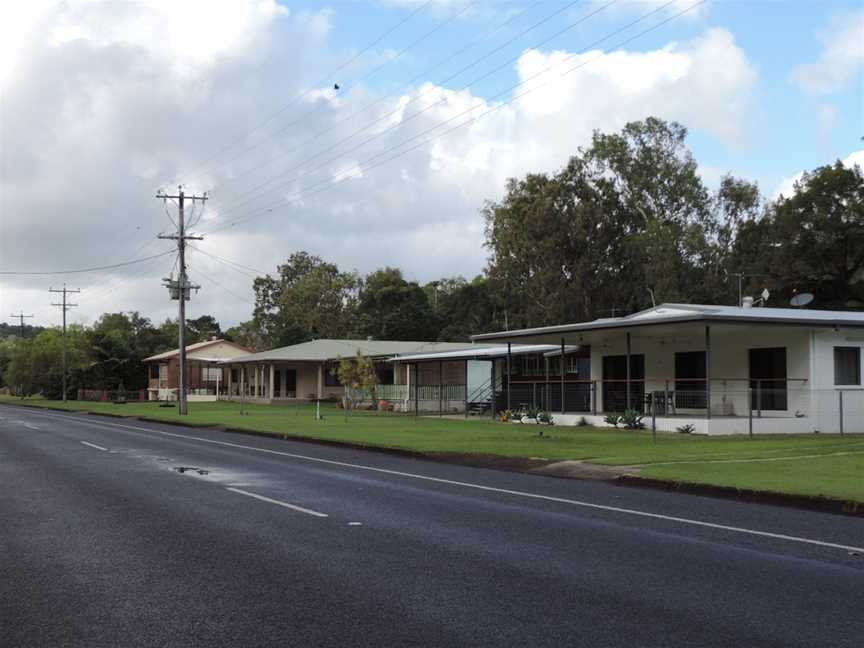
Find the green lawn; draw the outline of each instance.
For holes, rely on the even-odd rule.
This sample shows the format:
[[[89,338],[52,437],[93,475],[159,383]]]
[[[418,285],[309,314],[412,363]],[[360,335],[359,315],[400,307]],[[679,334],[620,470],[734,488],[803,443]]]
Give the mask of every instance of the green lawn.
[[[511,457],[536,457],[554,460],[579,459],[604,464],[624,465],[681,462],[671,465],[642,466],[644,476],[796,493],[824,495],[864,501],[864,435],[805,435],[741,437],[708,437],[658,433],[656,445],[652,441],[650,432],[614,430],[609,428],[542,427],[547,437],[537,437],[538,427],[496,423],[487,419],[453,420],[388,413],[356,412],[347,418],[332,405],[322,406],[323,422],[314,419],[314,405],[247,405],[248,415],[241,416],[239,403],[222,402],[214,403],[190,403],[186,424],[217,425],[272,433],[436,453],[488,454]],[[65,404],[37,399],[26,399],[25,404],[180,421],[176,407],[164,408],[154,403],[115,404],[71,401]],[[721,460],[772,459],[814,455],[819,457],[750,463],[694,463]],[[22,402],[14,398],[0,397],[0,402]],[[842,452],[851,454],[824,456]]]

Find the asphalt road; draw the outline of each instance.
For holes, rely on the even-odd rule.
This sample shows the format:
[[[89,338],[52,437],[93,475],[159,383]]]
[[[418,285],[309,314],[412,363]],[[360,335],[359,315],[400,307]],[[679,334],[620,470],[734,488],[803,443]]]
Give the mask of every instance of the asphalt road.
[[[861,519],[700,497],[438,464],[386,455],[204,430],[2,406],[0,410],[0,646],[208,646],[723,646],[861,646],[864,641],[864,554],[864,523]]]

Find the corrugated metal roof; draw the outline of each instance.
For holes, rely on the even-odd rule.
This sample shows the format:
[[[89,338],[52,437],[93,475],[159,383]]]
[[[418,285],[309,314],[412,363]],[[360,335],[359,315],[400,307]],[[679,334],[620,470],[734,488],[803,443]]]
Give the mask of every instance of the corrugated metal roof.
[[[485,346],[466,342],[459,343],[447,342],[368,340],[321,339],[237,357],[230,359],[227,363],[265,362],[274,361],[313,361],[320,362],[355,356],[358,351],[366,356],[376,358],[389,357],[412,353],[447,351]]]
[[[472,340],[498,340],[512,338],[639,326],[694,321],[744,323],[765,323],[827,326],[864,327],[864,312],[789,308],[752,307],[747,308],[732,306],[669,303],[624,317],[600,319],[586,322],[472,335]]]
[[[249,349],[236,343],[223,339],[209,340],[185,346],[187,354],[194,351],[213,345],[222,343],[230,345],[240,350],[249,351]],[[179,355],[179,348],[173,350],[158,354],[152,356],[144,359],[143,362],[166,360],[175,357]]]
[[[394,362],[409,362],[433,360],[440,360],[489,359],[506,357],[508,353],[508,345],[476,345],[472,348],[459,350],[414,354],[408,354],[390,359]],[[531,354],[560,355],[561,345],[543,344],[539,345],[523,344],[511,345],[510,354],[514,356]],[[579,346],[569,345],[565,347],[565,353],[571,353],[577,350]]]

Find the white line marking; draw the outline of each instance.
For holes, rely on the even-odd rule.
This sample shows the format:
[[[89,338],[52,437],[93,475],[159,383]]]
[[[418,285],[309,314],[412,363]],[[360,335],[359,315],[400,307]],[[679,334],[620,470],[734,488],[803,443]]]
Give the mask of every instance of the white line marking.
[[[314,516],[324,518],[328,518],[327,514],[308,509],[282,501],[256,494],[243,490],[231,487],[226,489],[226,490],[240,494],[300,512]]]
[[[98,450],[107,452],[108,448],[103,447],[99,445],[95,444],[85,441],[79,441],[84,445]]]
[[[709,522],[576,500],[464,482],[345,462],[320,458],[229,442],[184,435],[143,427],[83,420],[71,418],[83,423],[129,429],[189,440],[242,449],[314,462],[427,481],[436,483],[440,483],[546,501],[561,503],[580,507],[678,523],[683,524],[787,541],[848,551],[864,552],[864,548],[812,539]],[[52,418],[70,418],[63,416]]]
[[[42,429],[37,426],[26,422],[24,422],[24,426],[30,429],[35,430],[39,430]]]
[[[362,526],[362,523],[360,522],[348,522],[349,526]]]

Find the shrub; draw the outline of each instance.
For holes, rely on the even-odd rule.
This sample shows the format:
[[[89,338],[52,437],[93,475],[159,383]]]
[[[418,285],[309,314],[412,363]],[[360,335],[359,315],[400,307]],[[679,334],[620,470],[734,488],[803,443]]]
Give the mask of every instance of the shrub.
[[[643,420],[644,416],[637,411],[632,409],[624,411],[624,413],[620,418],[620,422],[628,429],[640,429],[645,427]]]
[[[583,416],[578,420],[577,425],[583,427],[590,427],[591,425],[586,418],[586,417]]]
[[[502,411],[499,415],[500,421],[504,423],[512,421],[521,421],[522,414],[518,412],[514,412],[509,409]]]
[[[676,432],[683,434],[692,434],[695,430],[695,426],[692,424],[687,424],[676,428]]]
[[[537,419],[538,423],[546,424],[549,425],[553,425],[553,417],[550,412],[544,411],[539,411],[537,414]]]
[[[538,419],[538,416],[540,412],[536,407],[528,407],[524,413],[524,418],[534,419]]]
[[[609,413],[604,418],[604,422],[616,428],[622,421],[622,415],[615,413]]]

